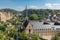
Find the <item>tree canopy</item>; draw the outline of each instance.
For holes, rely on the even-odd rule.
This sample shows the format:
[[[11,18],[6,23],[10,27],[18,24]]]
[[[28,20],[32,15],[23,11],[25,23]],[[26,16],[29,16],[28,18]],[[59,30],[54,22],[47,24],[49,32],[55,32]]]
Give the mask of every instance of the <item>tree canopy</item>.
[[[39,18],[37,14],[32,14],[29,18],[32,20],[38,20],[38,18]]]

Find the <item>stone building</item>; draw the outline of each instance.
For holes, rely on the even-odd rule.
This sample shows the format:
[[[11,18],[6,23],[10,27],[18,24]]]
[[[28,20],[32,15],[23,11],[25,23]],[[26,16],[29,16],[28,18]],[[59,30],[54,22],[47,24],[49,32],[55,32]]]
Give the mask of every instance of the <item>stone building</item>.
[[[59,32],[60,32],[60,25],[54,25],[54,22],[50,22],[49,24],[44,24],[44,22],[36,21],[31,20],[31,21],[26,20],[23,25],[24,29],[25,29],[27,34],[36,34],[46,39],[51,40],[52,37],[55,36],[56,33]]]
[[[6,13],[8,12],[0,12],[0,21],[6,22],[8,20],[12,18],[12,16],[10,12]]]

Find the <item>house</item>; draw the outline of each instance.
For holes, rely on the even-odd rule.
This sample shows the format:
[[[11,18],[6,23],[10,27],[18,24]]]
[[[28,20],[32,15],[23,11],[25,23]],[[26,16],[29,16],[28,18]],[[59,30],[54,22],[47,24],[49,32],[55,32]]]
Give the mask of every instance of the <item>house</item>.
[[[23,24],[23,29],[27,31],[25,32],[28,34],[33,34],[33,27],[29,21],[27,19]]]

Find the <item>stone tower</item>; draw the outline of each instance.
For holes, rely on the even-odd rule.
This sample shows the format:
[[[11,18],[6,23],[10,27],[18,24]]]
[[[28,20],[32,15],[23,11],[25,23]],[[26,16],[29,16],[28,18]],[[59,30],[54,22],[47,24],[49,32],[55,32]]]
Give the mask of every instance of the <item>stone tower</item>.
[[[28,16],[27,5],[26,6],[25,11],[26,9],[25,15],[26,13],[26,18],[24,19],[28,20]]]
[[[51,17],[50,16],[51,21],[55,22],[56,20],[57,22],[57,17],[55,12],[56,11],[52,10]]]

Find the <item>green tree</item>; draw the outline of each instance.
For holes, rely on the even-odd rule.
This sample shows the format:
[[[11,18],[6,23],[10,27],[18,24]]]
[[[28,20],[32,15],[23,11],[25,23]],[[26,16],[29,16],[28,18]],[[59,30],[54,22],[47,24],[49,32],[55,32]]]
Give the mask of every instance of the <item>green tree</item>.
[[[0,30],[0,40],[11,40],[11,39],[7,34],[7,33]]]
[[[38,15],[36,14],[32,14],[29,18],[32,20],[38,20]]]
[[[60,40],[60,33],[56,33],[56,34],[53,38],[52,36],[52,40]]]
[[[39,36],[34,34],[32,35],[31,36],[32,40],[38,40],[39,38]]]
[[[41,20],[44,18],[44,14],[43,16],[42,14],[38,16],[40,21]]]
[[[5,30],[7,26],[5,23],[0,23],[0,30],[5,31]]]
[[[6,28],[6,30],[7,34],[11,37],[14,37],[15,36],[17,31],[16,32],[16,27],[14,26],[10,26]]]
[[[21,32],[19,32],[19,40],[27,40],[28,35],[27,35],[25,31]]]

